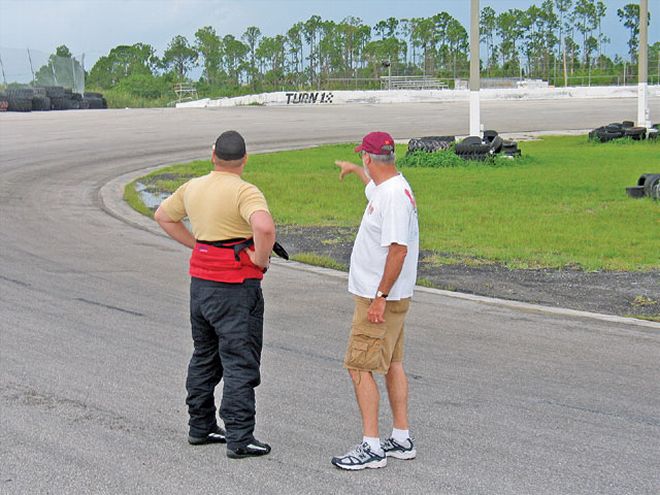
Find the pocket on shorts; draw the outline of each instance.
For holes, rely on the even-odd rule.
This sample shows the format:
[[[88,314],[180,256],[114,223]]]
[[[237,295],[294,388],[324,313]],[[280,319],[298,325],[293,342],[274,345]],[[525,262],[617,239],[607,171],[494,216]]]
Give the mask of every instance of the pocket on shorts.
[[[410,298],[405,298],[407,299],[403,299],[396,301],[392,301],[388,302],[388,311],[395,314],[407,313],[410,305]]]
[[[345,361],[345,366],[349,368],[371,371],[382,368],[383,364],[383,356],[382,352],[383,348],[384,331],[380,331],[367,327],[360,327],[353,330],[350,340]]]

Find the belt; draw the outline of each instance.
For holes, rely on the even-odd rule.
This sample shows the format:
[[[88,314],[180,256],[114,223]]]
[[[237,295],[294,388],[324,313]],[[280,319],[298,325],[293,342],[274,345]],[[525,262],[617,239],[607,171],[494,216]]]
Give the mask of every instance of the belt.
[[[254,245],[254,241],[253,238],[234,238],[220,241],[215,241],[195,240],[199,243],[213,246],[218,248],[229,249],[233,249],[235,260],[238,261],[241,259],[239,255],[241,251]],[[289,260],[289,255],[285,248],[280,243],[276,241],[273,247],[273,252],[278,256],[286,260]]]

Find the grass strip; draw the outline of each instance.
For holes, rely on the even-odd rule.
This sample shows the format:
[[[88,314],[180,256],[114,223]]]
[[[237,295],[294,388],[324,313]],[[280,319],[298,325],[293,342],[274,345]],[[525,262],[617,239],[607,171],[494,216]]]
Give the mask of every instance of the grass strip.
[[[639,271],[660,269],[660,202],[646,198],[634,200],[626,196],[625,187],[634,185],[641,174],[660,172],[660,144],[656,141],[618,140],[602,144],[588,141],[585,135],[566,137],[547,137],[541,140],[520,143],[523,158],[505,162],[466,162],[458,166],[440,168],[402,167],[402,171],[414,189],[418,202],[422,248],[461,260],[472,259],[480,263],[497,262],[512,268],[580,268],[586,270],[614,270]],[[264,191],[277,223],[308,226],[358,226],[366,202],[361,184],[353,175],[339,182],[335,159],[359,161],[351,144],[251,156],[243,177]],[[173,166],[150,174],[146,179],[167,173],[168,188],[172,191],[192,175],[203,175],[212,169],[208,160]],[[405,156],[405,146],[397,146],[398,156]]]

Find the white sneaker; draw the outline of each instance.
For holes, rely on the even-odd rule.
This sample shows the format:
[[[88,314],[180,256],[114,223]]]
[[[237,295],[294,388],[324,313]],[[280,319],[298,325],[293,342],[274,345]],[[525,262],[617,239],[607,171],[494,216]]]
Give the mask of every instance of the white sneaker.
[[[361,445],[357,445],[353,450],[342,456],[332,458],[331,463],[340,469],[353,470],[360,470],[368,468],[378,468],[385,467],[387,463],[387,458],[384,452],[376,453],[372,451],[368,443],[364,441]]]
[[[386,457],[393,457],[399,459],[408,460],[416,458],[416,450],[412,438],[408,438],[403,444],[398,442],[390,437],[381,445],[385,453]]]

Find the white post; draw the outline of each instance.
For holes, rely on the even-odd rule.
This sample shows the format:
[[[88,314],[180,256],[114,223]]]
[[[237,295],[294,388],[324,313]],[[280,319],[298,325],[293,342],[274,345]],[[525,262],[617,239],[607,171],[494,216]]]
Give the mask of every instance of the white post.
[[[640,37],[639,41],[638,64],[638,105],[637,126],[651,128],[650,112],[647,95],[648,91],[648,82],[647,78],[648,68],[648,29],[647,25],[648,19],[648,0],[640,0],[640,20],[639,31]]]
[[[470,82],[469,87],[470,93],[469,108],[469,136],[481,136],[480,121],[480,97],[479,93],[480,87],[480,71],[479,34],[479,0],[471,0],[471,19],[470,42],[471,49],[470,52]]]

